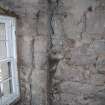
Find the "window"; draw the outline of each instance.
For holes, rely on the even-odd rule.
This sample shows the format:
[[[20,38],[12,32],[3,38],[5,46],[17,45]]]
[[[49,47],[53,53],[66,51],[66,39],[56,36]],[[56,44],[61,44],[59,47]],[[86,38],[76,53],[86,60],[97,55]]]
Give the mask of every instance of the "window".
[[[3,16],[0,16],[0,105],[8,105],[15,101],[19,96],[19,88],[18,77],[17,68],[16,63],[17,65],[16,52],[16,47],[15,30],[15,18]]]

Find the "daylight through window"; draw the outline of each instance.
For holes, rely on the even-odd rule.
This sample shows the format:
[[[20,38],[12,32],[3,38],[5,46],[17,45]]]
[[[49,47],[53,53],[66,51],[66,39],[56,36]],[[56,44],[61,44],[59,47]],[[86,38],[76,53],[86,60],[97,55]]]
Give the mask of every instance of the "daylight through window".
[[[15,29],[15,18],[10,17],[0,16],[0,105],[5,105],[9,104],[8,105],[16,100],[19,96],[19,89],[18,76],[16,62],[17,64],[16,59],[16,46],[15,31],[16,27]]]

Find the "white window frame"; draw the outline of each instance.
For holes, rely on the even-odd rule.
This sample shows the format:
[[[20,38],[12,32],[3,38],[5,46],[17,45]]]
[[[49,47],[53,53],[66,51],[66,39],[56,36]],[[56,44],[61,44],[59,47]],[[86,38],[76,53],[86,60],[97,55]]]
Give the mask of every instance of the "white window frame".
[[[17,54],[16,47],[16,19],[14,17],[4,16],[0,16],[0,23],[4,23],[6,27],[6,40],[8,40],[7,45],[6,43],[7,47],[7,58],[5,59],[1,59],[0,57],[0,63],[3,62],[10,62],[11,64],[11,69],[12,77],[11,77],[13,89],[13,91],[12,89],[13,93],[7,97],[4,97],[4,95],[1,99],[0,97],[0,103],[1,101],[0,105],[9,105],[15,101],[20,97],[19,84],[18,78],[17,63],[17,56],[16,52]],[[6,80],[2,81],[5,82],[6,82]]]

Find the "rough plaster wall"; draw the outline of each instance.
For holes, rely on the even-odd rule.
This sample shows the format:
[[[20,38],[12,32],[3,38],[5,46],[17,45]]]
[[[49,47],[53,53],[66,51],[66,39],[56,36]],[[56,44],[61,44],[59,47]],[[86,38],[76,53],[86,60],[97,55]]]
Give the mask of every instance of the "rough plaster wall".
[[[18,66],[20,85],[21,91],[21,95],[20,100],[17,105],[46,105],[47,103],[47,80],[47,64],[46,66],[47,60],[47,49],[48,43],[47,45],[48,40],[48,36],[47,17],[47,1],[45,0],[0,0],[0,3],[5,6],[3,7],[8,7],[10,11],[11,10],[14,11],[19,17],[17,20],[17,45],[18,53],[17,51],[18,57]]]
[[[18,48],[21,49],[17,51],[19,51],[19,67],[20,67],[22,67],[22,69],[20,72],[21,84],[21,88],[22,98],[23,98],[19,104],[20,105],[20,103],[23,105],[31,105],[29,104],[36,105],[46,105],[47,95],[47,73],[47,66],[44,64],[47,63],[47,41],[48,30],[47,25],[47,10],[46,1],[36,0],[28,1],[23,0],[22,3],[24,4],[18,4],[21,5],[23,9],[26,13],[23,17],[22,15],[21,22],[19,18],[18,27],[17,34],[19,34],[18,41],[21,41],[21,43],[19,43]],[[18,12],[22,12],[20,8],[20,11]],[[20,34],[18,33],[20,30]],[[20,14],[24,15],[22,13]],[[21,28],[20,26],[21,24]],[[22,47],[19,47],[20,46]]]
[[[1,0],[0,2],[9,7],[10,9],[15,11],[20,17],[17,21],[17,35],[18,57],[18,67],[20,76],[21,96],[21,101],[16,105],[77,105],[105,105],[105,34],[105,0],[48,0],[48,4],[46,0],[20,0],[22,1],[14,0]]]

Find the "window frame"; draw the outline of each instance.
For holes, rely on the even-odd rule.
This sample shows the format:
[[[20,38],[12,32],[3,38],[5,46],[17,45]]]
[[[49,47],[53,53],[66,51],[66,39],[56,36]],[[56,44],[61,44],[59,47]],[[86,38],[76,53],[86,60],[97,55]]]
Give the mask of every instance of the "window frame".
[[[4,97],[0,98],[1,101],[2,99],[2,105],[9,105],[18,99],[19,99],[20,95],[19,82],[18,76],[17,65],[17,52],[16,48],[17,50],[16,45],[16,19],[13,17],[0,15],[0,23],[6,24],[5,25],[6,29],[4,30],[6,30],[5,34],[6,32],[6,37],[7,43],[6,41],[7,45],[6,43],[7,49],[7,55],[6,59],[1,59],[0,57],[0,63],[3,62],[10,62],[11,64],[11,71],[12,75],[11,79],[12,81],[13,93],[7,97],[7,98],[3,96]]]

